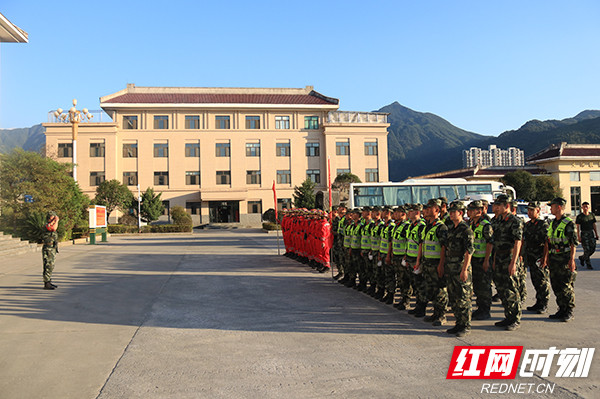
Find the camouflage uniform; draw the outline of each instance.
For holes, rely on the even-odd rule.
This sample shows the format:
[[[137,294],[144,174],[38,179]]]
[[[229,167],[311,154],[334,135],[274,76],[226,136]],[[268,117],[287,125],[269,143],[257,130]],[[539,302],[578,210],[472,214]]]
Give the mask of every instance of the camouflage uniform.
[[[522,304],[526,301],[527,293],[526,284],[527,270],[520,256],[517,262],[517,268],[516,272],[517,274],[518,288]],[[524,228],[524,223],[522,219],[518,217],[516,217],[521,226],[521,232]]]
[[[361,219],[360,226],[360,255],[357,261],[357,269],[359,280],[359,290],[366,290],[367,284],[371,280],[370,266],[368,256],[370,251],[371,237],[371,231],[375,223],[370,219]]]
[[[410,282],[410,270],[401,264],[406,254],[406,247],[407,243],[406,238],[408,228],[411,224],[408,220],[396,225],[392,232],[392,266],[393,266],[396,278],[396,286],[399,291],[400,299],[397,307],[404,310],[408,305],[413,292]]]
[[[375,222],[371,232],[370,253],[372,258],[371,260],[367,259],[370,267],[370,276],[371,288],[368,293],[381,299],[384,294],[383,285],[381,281],[381,273],[382,267],[378,266],[381,235],[381,231],[386,223],[380,219]]]
[[[395,294],[396,284],[395,272],[392,264],[387,264],[386,260],[389,248],[392,244],[392,233],[396,225],[394,221],[390,219],[385,224],[381,230],[380,237],[380,251],[379,255],[382,262],[382,273],[381,280],[387,296],[383,298],[388,304],[393,302],[393,298]]]
[[[477,315],[473,315],[477,318],[479,314],[486,317],[489,315],[492,301],[492,280],[493,272],[490,260],[488,270],[484,271],[484,264],[487,244],[493,243],[493,229],[491,223],[481,217],[476,222],[472,221],[470,227],[474,235],[474,245],[475,249],[471,261],[472,270],[473,290],[476,297],[477,311]]]
[[[50,231],[46,230],[43,232],[42,239],[43,245],[42,249],[43,265],[43,279],[44,283],[51,283],[52,275],[55,264],[55,258],[58,251],[58,236],[56,231]]]
[[[578,257],[580,258],[581,265],[587,264],[590,269],[591,267],[591,263],[590,258],[595,251],[596,247],[596,241],[595,234],[593,229],[592,224],[596,222],[596,218],[594,214],[590,213],[587,215],[580,213],[577,217],[575,223],[580,226],[581,243],[584,252],[582,256]]]
[[[445,278],[438,275],[438,267],[440,263],[441,252],[447,244],[448,227],[438,218],[432,222],[427,224],[422,233],[423,249],[422,254],[421,269],[423,273],[424,285],[424,289],[419,294],[419,302],[426,304],[431,301],[433,305],[433,313],[432,320],[444,317],[448,300]]]
[[[506,326],[514,324],[519,325],[521,316],[521,299],[519,290],[518,273],[518,269],[514,276],[510,276],[509,268],[512,258],[512,252],[516,242],[522,240],[522,226],[517,217],[508,212],[506,215],[497,215],[492,222],[493,223],[494,257],[494,281],[504,308],[505,321],[498,326]],[[500,201],[506,203],[504,199]],[[507,197],[502,195],[500,197]]]
[[[523,258],[525,267],[529,269],[532,283],[536,291],[536,301],[534,306],[528,308],[528,310],[541,311],[547,307],[550,293],[549,276],[549,272],[548,268],[542,268],[536,263],[543,257],[544,247],[547,238],[548,224],[545,220],[539,219],[527,221],[524,227],[523,238],[523,245],[521,251]]]
[[[548,264],[550,275],[550,282],[554,293],[556,297],[556,302],[559,308],[558,314],[561,316],[571,315],[575,306],[574,284],[577,272],[569,269],[568,263],[570,259],[570,247],[578,245],[575,229],[575,225],[572,219],[564,215],[558,220],[554,218],[548,230],[548,239],[549,251]]]
[[[418,252],[418,247],[422,240],[422,232],[425,226],[425,220],[420,219],[412,223],[407,228],[407,248],[406,261],[408,273],[410,276],[410,284],[412,287],[417,301],[415,308],[409,311],[411,315],[421,308],[424,311],[426,304],[421,304],[420,299],[424,290],[422,273],[418,274],[414,273],[414,267],[416,264]]]
[[[452,225],[448,230],[445,271],[448,288],[449,303],[453,310],[456,321],[456,325],[468,329],[471,325],[471,300],[473,289],[471,266],[468,269],[468,278],[464,283],[461,279],[460,276],[465,257],[465,253],[473,254],[474,250],[474,233],[465,221],[461,221],[457,226]]]

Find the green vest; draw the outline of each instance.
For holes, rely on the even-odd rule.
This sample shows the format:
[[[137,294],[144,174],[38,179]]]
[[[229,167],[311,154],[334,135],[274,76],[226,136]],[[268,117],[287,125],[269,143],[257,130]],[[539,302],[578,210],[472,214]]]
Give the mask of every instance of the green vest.
[[[371,246],[371,231],[374,225],[373,221],[371,220],[367,222],[366,220],[362,222],[361,235],[360,248],[363,250],[370,250]]]
[[[410,225],[410,221],[405,221],[400,224],[396,226],[392,232],[392,251],[395,256],[402,256],[406,254],[407,244],[406,232],[406,228]]]
[[[553,224],[555,223],[550,223],[548,231],[549,247],[549,251],[553,254],[564,253],[566,248],[569,247],[569,242],[568,237],[565,237],[565,229],[568,223],[573,221],[568,217],[564,217],[559,223],[555,230],[553,230]]]
[[[436,235],[436,232],[439,226],[444,223],[438,219],[434,224],[427,232],[424,229],[422,234],[423,244],[423,254],[424,258],[431,259],[441,259],[441,245]]]
[[[414,225],[411,224],[407,229],[408,230],[407,235],[407,246],[406,255],[414,258],[418,257],[419,248],[418,237],[418,231],[420,227],[425,225],[425,223],[422,219],[418,219],[420,220]]]
[[[486,219],[480,218],[478,225],[473,229],[474,235],[474,252],[472,256],[476,258],[484,258],[486,253],[486,248],[487,244],[483,236],[483,230],[486,224],[490,224]]]
[[[344,226],[344,237],[343,246],[346,248],[350,248],[351,246],[352,237],[351,233],[352,233],[353,224],[351,221],[348,225]]]
[[[380,220],[379,219],[373,227],[371,236],[370,249],[373,251],[379,251],[380,239],[380,231],[381,229],[384,224],[384,222]]]
[[[380,235],[380,245],[379,249],[380,253],[385,254],[389,253],[388,252],[389,247],[390,243],[389,240],[391,231],[395,226],[394,222],[390,220],[384,227],[382,227]]]
[[[338,223],[338,234],[343,235],[345,235],[345,224],[346,216],[343,216]]]
[[[351,241],[350,245],[352,249],[359,249],[360,247],[360,243],[361,237],[360,232],[362,225],[360,222],[355,225],[352,226],[351,233]]]

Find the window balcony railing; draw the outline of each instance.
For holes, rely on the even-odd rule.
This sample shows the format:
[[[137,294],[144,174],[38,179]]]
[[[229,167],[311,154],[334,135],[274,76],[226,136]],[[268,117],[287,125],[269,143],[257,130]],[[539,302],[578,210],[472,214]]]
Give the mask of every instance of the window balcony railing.
[[[368,112],[340,111],[330,111],[327,116],[327,123],[388,123],[387,119],[388,113]]]

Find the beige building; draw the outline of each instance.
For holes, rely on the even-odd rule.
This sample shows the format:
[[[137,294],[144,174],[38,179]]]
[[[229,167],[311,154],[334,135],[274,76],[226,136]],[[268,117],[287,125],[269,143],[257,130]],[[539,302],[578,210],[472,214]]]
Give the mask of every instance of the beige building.
[[[577,215],[580,211],[581,203],[589,202],[593,211],[596,215],[600,214],[600,145],[586,144],[568,144],[563,142],[549,147],[527,158],[528,163],[544,169],[557,180],[567,202],[567,209],[573,215]]]
[[[77,141],[77,177],[82,190],[92,198],[95,194],[96,186],[105,179],[117,179],[125,183],[136,194],[138,183],[143,192],[148,186],[161,193],[167,210],[164,219],[169,217],[168,209],[178,205],[186,208],[197,224],[216,223],[234,223],[251,226],[260,225],[262,212],[273,207],[273,181],[277,190],[278,208],[291,207],[294,186],[298,186],[307,178],[313,179],[318,191],[327,191],[327,161],[330,157],[332,181],[338,173],[351,172],[366,182],[388,181],[387,136],[387,114],[379,113],[338,111],[339,101],[314,91],[312,86],[297,89],[269,88],[198,88],[138,87],[129,83],[126,89],[100,98],[100,106],[112,118],[112,122],[80,123]],[[47,154],[60,161],[72,162],[73,151],[70,125],[55,121],[45,124]]]

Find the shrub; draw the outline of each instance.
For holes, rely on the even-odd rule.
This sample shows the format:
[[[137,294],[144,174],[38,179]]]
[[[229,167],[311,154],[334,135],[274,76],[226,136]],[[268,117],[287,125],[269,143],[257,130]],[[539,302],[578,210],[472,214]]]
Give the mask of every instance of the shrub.
[[[183,232],[187,233],[192,232],[192,225],[184,225],[166,224],[164,225],[147,225],[142,227],[141,232],[144,233],[172,233]],[[138,230],[137,226],[117,225],[108,225],[108,232],[112,234],[125,234],[138,233]]]
[[[187,213],[183,207],[179,206],[176,206],[171,209],[171,214],[174,224],[179,225],[193,225],[191,216]]]
[[[263,229],[270,231],[279,230],[281,230],[281,225],[270,222],[264,222],[262,225]]]
[[[138,218],[131,214],[125,214],[119,218],[119,224],[123,225],[132,226],[136,226],[137,228],[138,222]]]

